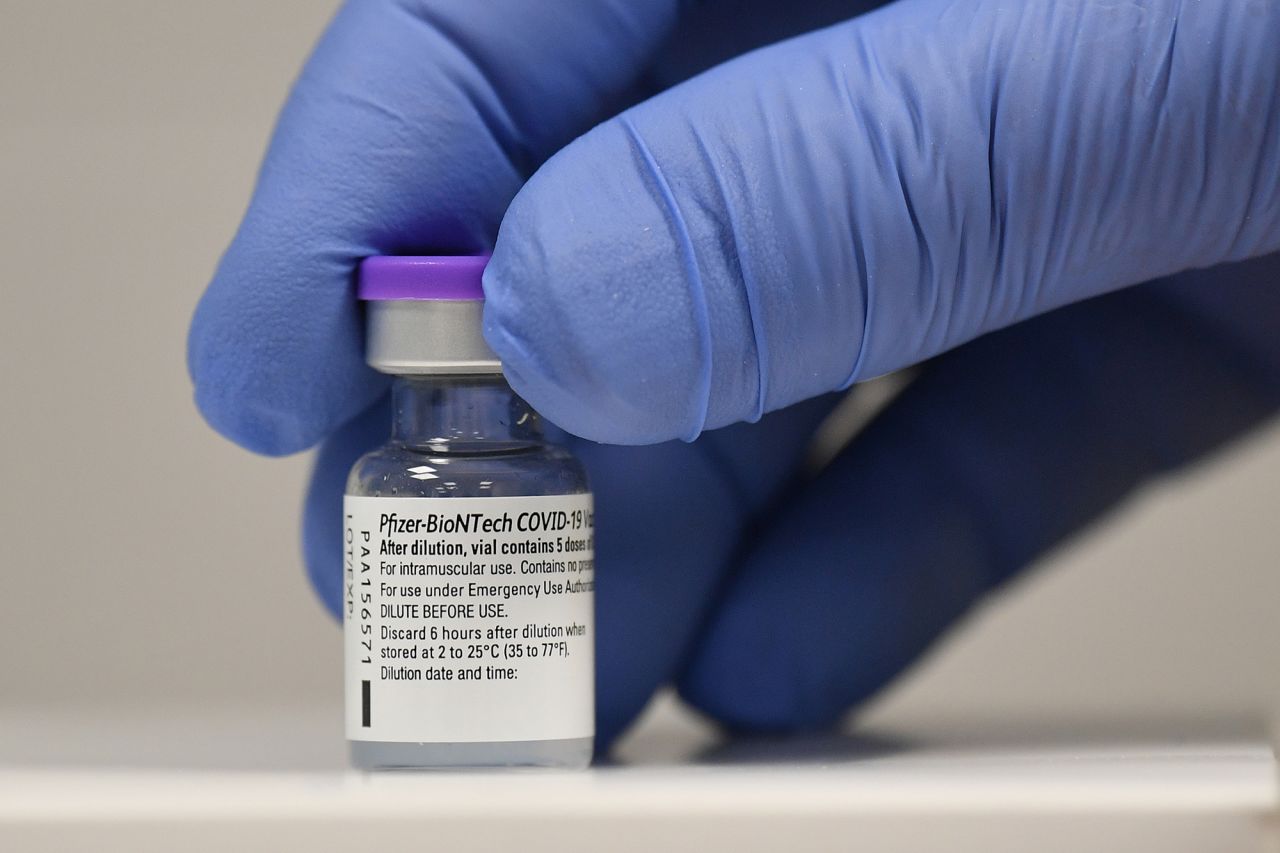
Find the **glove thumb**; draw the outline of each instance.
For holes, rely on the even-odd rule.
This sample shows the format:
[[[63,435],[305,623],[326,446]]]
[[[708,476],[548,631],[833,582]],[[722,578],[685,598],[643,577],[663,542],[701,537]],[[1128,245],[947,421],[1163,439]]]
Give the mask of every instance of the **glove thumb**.
[[[548,161],[519,193],[506,215],[486,279],[486,333],[518,391],[568,430],[602,442],[643,443],[686,437],[920,361],[986,332],[1070,302],[1182,269],[1257,255],[1280,247],[1280,67],[1272,53],[1280,38],[1280,6],[1248,2],[1113,4],[908,0],[834,27],[746,55],[687,82],[602,124]]]

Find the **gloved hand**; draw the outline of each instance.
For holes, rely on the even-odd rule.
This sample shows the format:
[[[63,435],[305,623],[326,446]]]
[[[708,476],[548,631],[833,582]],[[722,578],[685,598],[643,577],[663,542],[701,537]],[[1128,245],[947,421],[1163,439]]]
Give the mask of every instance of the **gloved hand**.
[[[195,316],[188,353],[199,407],[214,428],[253,451],[283,455],[322,442],[303,525],[307,564],[324,602],[336,611],[340,593],[339,506],[344,476],[354,457],[386,438],[385,381],[363,365],[352,270],[367,254],[471,252],[495,246],[486,282],[486,333],[517,391],[552,420],[585,439],[644,447],[581,444],[598,496],[599,729],[606,740],[627,724],[658,685],[673,680],[691,703],[734,727],[779,728],[828,724],[899,672],[974,602],[1153,476],[1193,459],[1271,414],[1280,400],[1280,262],[1280,191],[1280,6],[1267,1],[908,0],[743,56],[667,86],[750,47],[861,11],[853,3],[589,0],[420,3],[353,0],[342,9],[310,59],[284,109],[248,212]],[[798,459],[839,388],[927,359],[917,381],[814,481],[797,478]],[[1168,275],[1162,280],[1023,321],[1074,302]]]

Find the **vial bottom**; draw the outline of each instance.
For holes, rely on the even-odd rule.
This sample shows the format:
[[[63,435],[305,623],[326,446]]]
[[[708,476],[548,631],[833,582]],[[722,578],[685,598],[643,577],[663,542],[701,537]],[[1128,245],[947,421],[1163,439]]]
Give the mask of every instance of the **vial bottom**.
[[[471,769],[533,767],[573,769],[583,769],[591,763],[594,738],[588,737],[569,739],[507,742],[426,743],[398,742],[348,741],[351,764],[358,769],[373,770]]]

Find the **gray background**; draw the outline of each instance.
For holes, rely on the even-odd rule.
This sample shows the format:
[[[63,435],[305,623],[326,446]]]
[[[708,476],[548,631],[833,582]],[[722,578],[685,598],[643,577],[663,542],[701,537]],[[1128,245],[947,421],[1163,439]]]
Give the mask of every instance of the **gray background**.
[[[0,503],[0,707],[91,709],[109,706],[338,704],[339,633],[309,589],[300,565],[297,520],[308,460],[254,458],[208,431],[193,408],[184,363],[184,337],[192,307],[241,214],[277,107],[333,4],[325,2],[0,2],[0,250],[4,279],[0,337],[0,399],[4,400]],[[1081,725],[1104,718],[1271,716],[1280,708],[1277,671],[1280,532],[1280,427],[1272,426],[1178,480],[1148,490],[1105,524],[1045,561],[1034,576],[985,609],[866,713],[880,723],[1056,720]]]

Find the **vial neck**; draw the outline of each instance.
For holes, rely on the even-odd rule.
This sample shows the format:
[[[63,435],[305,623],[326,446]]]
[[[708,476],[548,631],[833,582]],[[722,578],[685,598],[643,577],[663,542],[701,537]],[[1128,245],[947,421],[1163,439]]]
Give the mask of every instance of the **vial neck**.
[[[540,444],[543,440],[539,417],[511,388],[500,374],[467,375],[397,376],[393,383],[393,440],[410,447],[440,454],[513,452]]]

